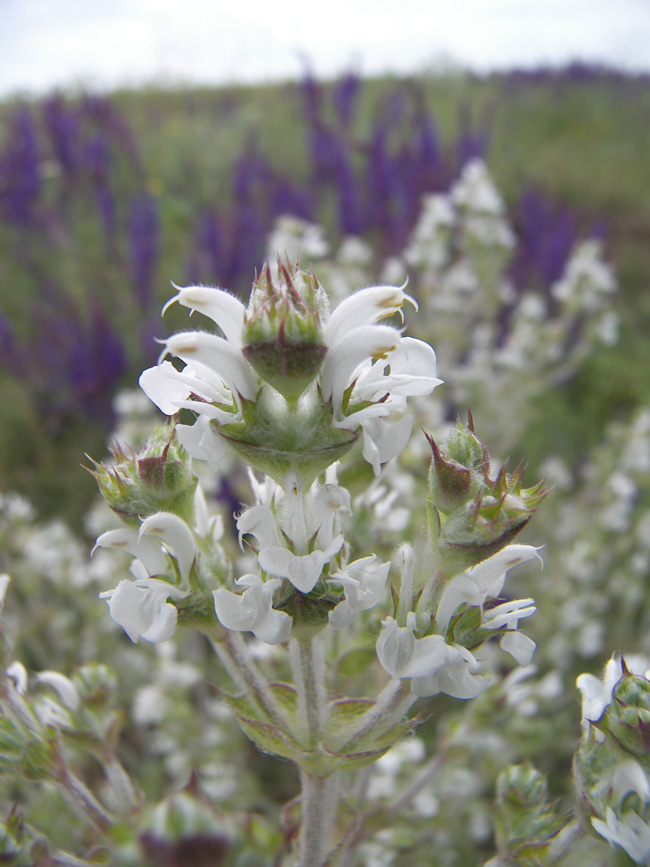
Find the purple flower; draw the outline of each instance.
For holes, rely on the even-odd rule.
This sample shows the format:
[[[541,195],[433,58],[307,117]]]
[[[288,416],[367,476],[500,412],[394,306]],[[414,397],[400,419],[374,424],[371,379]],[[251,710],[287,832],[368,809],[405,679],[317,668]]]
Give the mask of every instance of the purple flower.
[[[3,151],[0,155],[0,213],[10,222],[24,225],[34,221],[35,209],[42,185],[38,139],[35,120],[31,111],[25,107],[20,107],[8,120],[8,133]]]
[[[148,194],[142,194],[134,199],[131,203],[129,225],[129,234],[131,262],[134,285],[137,299],[142,308],[146,309],[152,300],[153,286],[160,242],[160,230],[157,200]]]

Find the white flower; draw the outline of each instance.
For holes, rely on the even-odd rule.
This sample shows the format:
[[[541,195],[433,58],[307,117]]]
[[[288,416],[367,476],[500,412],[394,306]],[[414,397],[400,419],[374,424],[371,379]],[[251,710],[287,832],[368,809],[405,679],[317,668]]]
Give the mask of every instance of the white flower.
[[[135,557],[143,565],[146,575],[151,576],[166,574],[169,570],[168,555],[175,559],[182,579],[187,582],[191,568],[197,555],[192,531],[182,519],[172,513],[160,512],[145,519],[138,530],[127,528],[121,528],[105,532],[98,537],[93,552],[99,547],[123,549]],[[143,577],[142,569],[135,562],[137,577]]]
[[[428,394],[442,381],[437,378],[435,352],[423,341],[403,337],[397,328],[378,322],[401,312],[405,301],[411,300],[400,287],[376,286],[360,290],[343,300],[330,315],[323,289],[319,288],[318,316],[322,342],[326,350],[317,381],[321,397],[326,404],[331,401],[332,425],[352,432],[361,427],[364,438],[364,454],[378,474],[381,465],[403,449],[410,434],[409,421],[403,420],[389,427],[384,418],[405,411],[407,396]],[[182,289],[166,305],[176,302],[206,315],[220,328],[224,336],[198,331],[176,334],[164,341],[165,353],[176,356],[186,364],[180,372],[168,360],[144,371],[140,378],[141,388],[165,414],[172,415],[183,409],[192,409],[200,418],[194,427],[179,425],[179,438],[192,456],[215,463],[224,449],[213,426],[243,421],[241,399],[256,401],[262,382],[244,355],[244,335],[248,316],[255,312],[256,297],[254,289],[248,311],[238,299],[223,290],[193,286]]]
[[[258,504],[242,512],[236,521],[239,539],[239,546],[243,551],[243,536],[248,535],[254,536],[262,547],[277,545],[278,539],[276,520],[271,509],[263,504]]]
[[[23,695],[26,693],[28,680],[27,672],[23,664],[18,661],[13,661],[6,669],[6,673],[19,695]]]
[[[217,462],[226,449],[224,444],[210,423],[210,418],[206,415],[200,415],[193,425],[177,424],[175,430],[178,440],[192,458],[206,461],[211,469],[215,471]]]
[[[606,664],[602,681],[593,675],[589,674],[581,674],[577,679],[576,683],[582,697],[582,725],[600,721],[606,709],[611,702],[614,690],[623,677],[623,657],[616,652]]]
[[[529,637],[517,632],[518,620],[531,616],[536,610],[533,600],[529,598],[506,602],[492,608],[484,608],[487,599],[499,597],[503,588],[507,572],[513,566],[538,556],[538,549],[532,546],[510,545],[489,558],[457,575],[448,582],[442,595],[436,616],[436,623],[443,633],[447,631],[452,615],[463,604],[482,609],[481,628],[506,631],[499,643],[502,649],[512,655],[520,665],[528,665],[532,659],[536,645]]]
[[[333,483],[327,483],[318,489],[316,495],[308,501],[308,505],[306,519],[311,528],[318,534],[318,539],[321,545],[326,547],[333,541],[335,523],[342,513],[351,514],[350,494],[347,490]]]
[[[177,608],[166,601],[170,597],[177,599],[184,598],[187,594],[165,582],[155,579],[147,578],[134,581],[122,580],[115,589],[100,594],[100,598],[107,598],[111,618],[122,627],[132,641],[137,644],[139,637],[151,642],[165,641],[172,637],[177,623]]]
[[[77,689],[73,683],[69,678],[58,672],[54,671],[43,671],[36,675],[36,681],[50,687],[56,691],[66,708],[75,713],[81,708],[81,701]]]
[[[258,561],[261,568],[269,574],[288,579],[296,589],[303,593],[310,593],[313,589],[321,575],[324,567],[341,548],[344,542],[344,536],[338,535],[324,551],[316,550],[306,555],[297,555],[285,548],[278,546],[269,546],[262,549],[259,554]]]
[[[362,611],[370,609],[380,602],[385,593],[387,579],[391,564],[387,562],[377,565],[373,565],[378,558],[374,554],[348,564],[343,571],[334,573],[329,580],[340,584],[344,587],[345,597],[329,614],[329,622],[334,628],[339,629],[349,626],[354,622]]]
[[[418,696],[432,696],[442,692],[454,697],[464,699],[473,698],[485,690],[493,682],[491,678],[471,674],[479,668],[476,658],[466,649],[458,645],[449,645],[442,635],[431,635],[417,640],[414,633],[416,626],[414,613],[410,612],[407,619],[407,627],[400,627],[393,618],[386,618],[382,624],[382,631],[377,643],[377,654],[382,667],[393,677],[401,679],[411,678],[411,691]]]
[[[364,437],[362,453],[366,461],[372,465],[375,475],[378,476],[380,471],[380,465],[398,456],[406,446],[410,438],[412,430],[412,417],[407,416],[392,424],[388,424],[384,419],[378,418],[369,419],[361,424]]]
[[[289,639],[292,625],[292,618],[284,612],[278,611],[272,608],[272,599],[274,591],[282,584],[281,580],[274,578],[263,582],[258,576],[247,574],[236,580],[236,584],[247,588],[241,596],[222,588],[213,592],[217,617],[225,628],[236,631],[250,631],[267,644],[277,644]]]
[[[650,826],[638,815],[631,811],[624,814],[621,818],[617,817],[613,809],[609,806],[606,811],[606,821],[596,818],[592,818],[592,824],[597,833],[606,839],[612,845],[622,847],[636,863],[642,865],[647,865],[650,860]]]

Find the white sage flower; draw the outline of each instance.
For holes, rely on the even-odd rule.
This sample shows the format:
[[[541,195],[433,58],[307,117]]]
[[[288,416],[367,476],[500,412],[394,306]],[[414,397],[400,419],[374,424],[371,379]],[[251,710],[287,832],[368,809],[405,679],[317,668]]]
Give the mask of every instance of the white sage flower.
[[[284,612],[273,609],[272,598],[274,593],[283,582],[276,577],[263,582],[257,575],[247,574],[237,579],[235,583],[246,588],[242,594],[236,594],[224,588],[220,588],[213,592],[216,614],[223,626],[234,631],[249,631],[266,644],[276,644],[289,640],[293,619]]]
[[[140,637],[150,642],[158,642],[165,641],[172,637],[177,625],[177,608],[166,600],[170,597],[176,599],[183,599],[188,594],[164,581],[150,578],[144,578],[134,581],[122,580],[115,589],[101,593],[99,597],[107,600],[111,618],[122,627],[132,641],[136,644]]]
[[[386,618],[382,624],[382,631],[377,642],[377,655],[384,670],[394,678],[411,679],[411,691],[418,696],[432,696],[442,693],[461,699],[473,698],[483,692],[492,682],[492,678],[472,674],[480,668],[477,659],[465,648],[458,645],[449,645],[442,635],[430,635],[419,639],[415,637],[416,622],[414,613],[410,612],[407,618],[407,627],[400,627],[393,618]]]
[[[315,550],[305,555],[296,555],[287,548],[279,546],[269,546],[261,549],[258,556],[259,565],[268,574],[288,579],[295,588],[303,593],[310,593],[313,589],[321,575],[324,567],[340,550],[344,542],[344,536],[339,534],[325,550]]]
[[[386,584],[390,566],[389,561],[375,566],[377,558],[374,554],[348,564],[343,570],[330,576],[329,581],[338,583],[343,586],[345,598],[328,614],[330,625],[336,629],[344,628],[352,624],[364,610],[369,610],[381,601],[386,591]]]
[[[622,817],[618,817],[612,808],[608,807],[606,811],[606,820],[595,818],[591,820],[594,830],[613,846],[618,846],[624,849],[627,853],[637,864],[646,865],[650,862],[650,825],[639,815],[631,811],[625,812]]]

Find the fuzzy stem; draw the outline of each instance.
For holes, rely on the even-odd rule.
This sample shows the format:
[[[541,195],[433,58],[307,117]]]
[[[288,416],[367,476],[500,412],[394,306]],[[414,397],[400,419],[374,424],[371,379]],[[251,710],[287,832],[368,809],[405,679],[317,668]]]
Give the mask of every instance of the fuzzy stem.
[[[385,732],[400,721],[418,698],[397,679],[391,679],[382,692],[375,703],[356,723],[345,730],[338,745],[338,749],[342,750],[350,747],[369,735],[376,737]]]
[[[301,776],[302,796],[301,794],[302,810],[300,848],[300,860],[296,867],[321,867],[325,864],[330,846],[329,840],[331,827],[335,814],[338,791],[338,780],[335,774],[325,778],[302,771]]]
[[[275,698],[266,680],[256,667],[248,652],[245,642],[239,634],[230,631],[226,631],[224,643],[213,643],[215,650],[228,672],[238,685],[253,697],[271,720],[286,731],[292,730],[286,717]]]
[[[311,749],[318,749],[327,719],[327,693],[325,685],[325,656],[323,642],[318,637],[304,643],[292,638],[289,647],[289,654],[298,700],[299,715],[301,720],[305,745]],[[321,867],[325,865],[330,845],[330,830],[336,811],[338,784],[336,775],[319,776],[301,768],[301,794],[302,810],[299,867]]]
[[[324,646],[318,637],[307,643],[292,639],[289,646],[289,652],[297,695],[300,718],[303,724],[306,743],[310,748],[316,748],[327,720],[327,695],[325,685],[325,669]]]
[[[55,778],[64,790],[71,802],[82,810],[85,815],[89,818],[102,833],[106,833],[115,823],[115,817],[105,809],[85,785],[70,771],[63,752],[60,741],[60,733],[57,732],[55,747],[55,759],[56,763]]]

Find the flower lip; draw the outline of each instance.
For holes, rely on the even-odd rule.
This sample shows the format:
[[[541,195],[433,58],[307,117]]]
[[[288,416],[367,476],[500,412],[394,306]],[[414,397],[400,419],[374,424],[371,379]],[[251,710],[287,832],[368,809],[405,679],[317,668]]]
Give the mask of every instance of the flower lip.
[[[241,349],[245,312],[245,308],[241,301],[226,291],[219,288],[197,286],[179,287],[172,283],[178,294],[167,301],[162,310],[163,316],[172,304],[177,302],[186,307],[190,308],[190,316],[195,310],[204,314],[220,327],[229,343]]]

